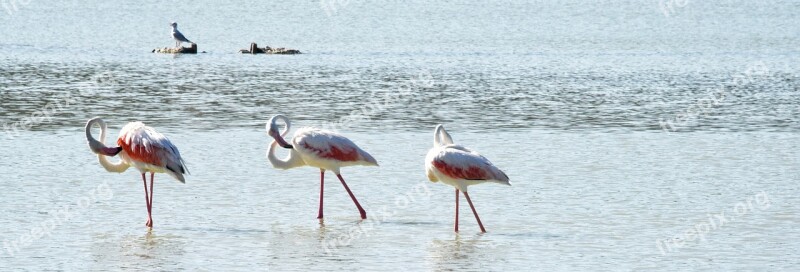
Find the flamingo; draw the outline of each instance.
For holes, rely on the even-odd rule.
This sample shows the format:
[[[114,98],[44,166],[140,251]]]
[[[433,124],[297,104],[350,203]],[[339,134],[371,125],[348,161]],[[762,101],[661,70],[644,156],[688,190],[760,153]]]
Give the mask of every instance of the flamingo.
[[[488,182],[510,185],[509,178],[505,173],[495,166],[487,159],[478,153],[472,150],[462,146],[454,144],[452,139],[442,125],[437,125],[434,131],[434,146],[431,148],[426,157],[426,170],[429,180],[433,182],[441,181],[446,184],[455,187],[455,232],[459,232],[459,192],[463,192],[465,197],[468,202],[480,228],[481,232],[486,232],[467,191],[468,186]]]
[[[144,184],[145,197],[148,215],[148,219],[145,225],[152,229],[153,225],[152,210],[154,173],[165,173],[175,178],[181,183],[185,183],[184,174],[188,173],[185,163],[176,147],[166,137],[140,122],[131,122],[124,126],[120,132],[117,142],[118,147],[108,147],[104,144],[106,136],[107,124],[101,119],[96,117],[88,121],[85,127],[85,131],[88,144],[92,152],[98,155],[99,163],[109,172],[122,173],[132,166],[139,170]],[[91,129],[96,123],[101,129],[99,142],[92,136]],[[111,162],[106,158],[118,155],[122,159],[116,163]],[[145,174],[151,172],[149,191],[147,184]]]
[[[304,166],[320,168],[320,189],[318,219],[323,219],[323,196],[325,171],[329,170],[336,174],[359,211],[361,219],[366,219],[366,213],[350,190],[340,172],[341,167],[358,165],[369,166],[378,166],[377,162],[372,156],[345,137],[330,131],[307,127],[298,129],[289,144],[284,138],[290,130],[290,121],[286,116],[276,115],[270,119],[266,126],[267,134],[274,139],[267,151],[267,158],[274,168],[287,169]],[[278,145],[291,150],[289,154],[285,159],[276,158],[275,151]],[[278,121],[284,121],[285,127],[279,134]]]
[[[172,28],[172,32],[171,34],[173,38],[176,42],[176,48],[180,48],[182,43],[184,42],[193,43],[187,39],[181,32],[177,30],[177,24],[178,23],[174,22],[170,24]]]

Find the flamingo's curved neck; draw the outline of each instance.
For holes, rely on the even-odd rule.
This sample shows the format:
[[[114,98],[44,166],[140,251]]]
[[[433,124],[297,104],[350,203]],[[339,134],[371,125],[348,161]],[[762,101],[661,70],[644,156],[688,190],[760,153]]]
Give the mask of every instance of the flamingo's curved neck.
[[[437,125],[437,126],[434,133],[434,147],[442,146],[446,145],[453,144],[453,141],[451,137],[446,131],[442,125]]]
[[[275,151],[278,147],[278,142],[274,139],[267,151],[267,157],[272,166],[279,169],[288,169],[302,166],[306,165],[295,149],[291,149],[289,155],[284,159],[277,158]]]
[[[109,148],[104,145],[107,127],[104,121],[98,118],[94,118],[87,122],[85,129],[86,136],[90,149],[97,154],[99,163],[109,172],[123,172],[131,166],[121,160],[117,163],[113,163],[108,160],[107,156],[113,156],[120,152],[121,148]],[[101,127],[100,141],[97,141],[91,134],[91,129],[95,124],[97,124]]]
[[[305,163],[292,145],[286,142],[283,138],[288,134],[291,125],[289,119],[282,115],[277,115],[270,119],[266,129],[269,136],[273,137],[273,141],[268,148],[267,153],[267,157],[272,166],[279,169],[287,169],[306,165]],[[275,151],[279,144],[286,148],[290,149],[289,155],[284,159],[277,158]],[[278,127],[277,120],[282,120],[285,124],[285,128],[278,134]]]

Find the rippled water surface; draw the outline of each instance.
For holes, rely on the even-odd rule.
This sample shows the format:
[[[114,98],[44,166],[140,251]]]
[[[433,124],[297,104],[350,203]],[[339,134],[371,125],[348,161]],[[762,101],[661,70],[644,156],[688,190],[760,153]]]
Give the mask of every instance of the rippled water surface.
[[[800,266],[800,227],[798,190],[800,123],[798,3],[794,1],[498,1],[304,1],[296,3],[256,1],[230,3],[141,1],[122,3],[95,1],[0,1],[0,188],[1,225],[0,270],[265,271],[308,270],[431,270],[435,271],[554,270],[797,270]],[[382,166],[345,168],[342,173],[370,217],[363,222],[342,187],[330,173],[326,183],[325,222],[316,221],[320,171],[310,168],[274,170],[263,157],[269,141],[263,130],[266,119],[279,112],[291,117],[295,126],[317,126],[340,131],[376,157]],[[106,173],[86,146],[82,125],[93,116],[103,116],[113,135],[128,121],[141,120],[167,135],[180,149],[192,173],[183,185],[164,175],[157,176],[154,210],[155,230],[148,232],[139,174],[134,170],[121,174]],[[488,233],[481,234],[465,201],[461,201],[461,233],[453,233],[453,187],[427,181],[422,166],[435,123],[447,126],[456,141],[481,152],[509,175],[513,186],[477,185],[469,191]],[[172,45],[168,23],[173,22],[206,53],[180,56],[151,54],[150,49]],[[236,52],[252,43],[300,49],[305,54],[290,56],[242,55]]]

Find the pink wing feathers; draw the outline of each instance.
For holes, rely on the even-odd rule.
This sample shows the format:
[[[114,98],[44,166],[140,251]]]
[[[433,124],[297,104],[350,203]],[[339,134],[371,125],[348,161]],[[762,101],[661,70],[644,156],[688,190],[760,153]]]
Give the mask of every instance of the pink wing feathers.
[[[329,131],[314,129],[303,128],[297,132],[294,141],[296,144],[296,148],[300,148],[309,153],[315,154],[321,158],[347,162],[351,162],[362,161],[377,165],[377,161],[369,154],[360,148],[354,143],[345,137]]]
[[[433,167],[443,174],[455,179],[472,180],[482,180],[491,181],[504,184],[509,184],[509,179],[507,175],[494,165],[487,159],[476,152],[460,146],[452,145],[443,147],[443,149],[432,160]]]
[[[182,174],[189,173],[181,156],[177,148],[166,137],[140,122],[131,122],[124,127],[121,131],[117,143],[128,155],[131,159],[156,166],[165,168],[173,172]]]

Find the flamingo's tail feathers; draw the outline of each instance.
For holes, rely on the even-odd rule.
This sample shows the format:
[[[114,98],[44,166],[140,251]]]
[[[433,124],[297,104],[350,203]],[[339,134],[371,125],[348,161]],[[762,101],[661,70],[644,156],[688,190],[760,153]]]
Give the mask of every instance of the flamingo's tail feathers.
[[[184,174],[178,173],[171,173],[171,177],[172,176],[177,179],[177,180],[183,184],[185,184],[185,179],[183,175]]]
[[[494,176],[492,180],[498,183],[511,186],[511,184],[508,176],[501,170],[495,168],[492,174]]]
[[[166,173],[173,177],[180,182],[185,184],[185,180],[184,175],[188,173],[188,169],[185,166],[183,162],[179,163],[181,164],[171,163],[167,164],[166,169],[167,169]]]
[[[363,161],[366,162],[365,165],[370,166],[379,166],[379,165],[376,159],[366,152],[362,151],[360,153]]]
[[[187,166],[186,167],[186,163],[181,159],[181,164],[180,162],[181,170],[182,172],[186,174],[191,174]]]

